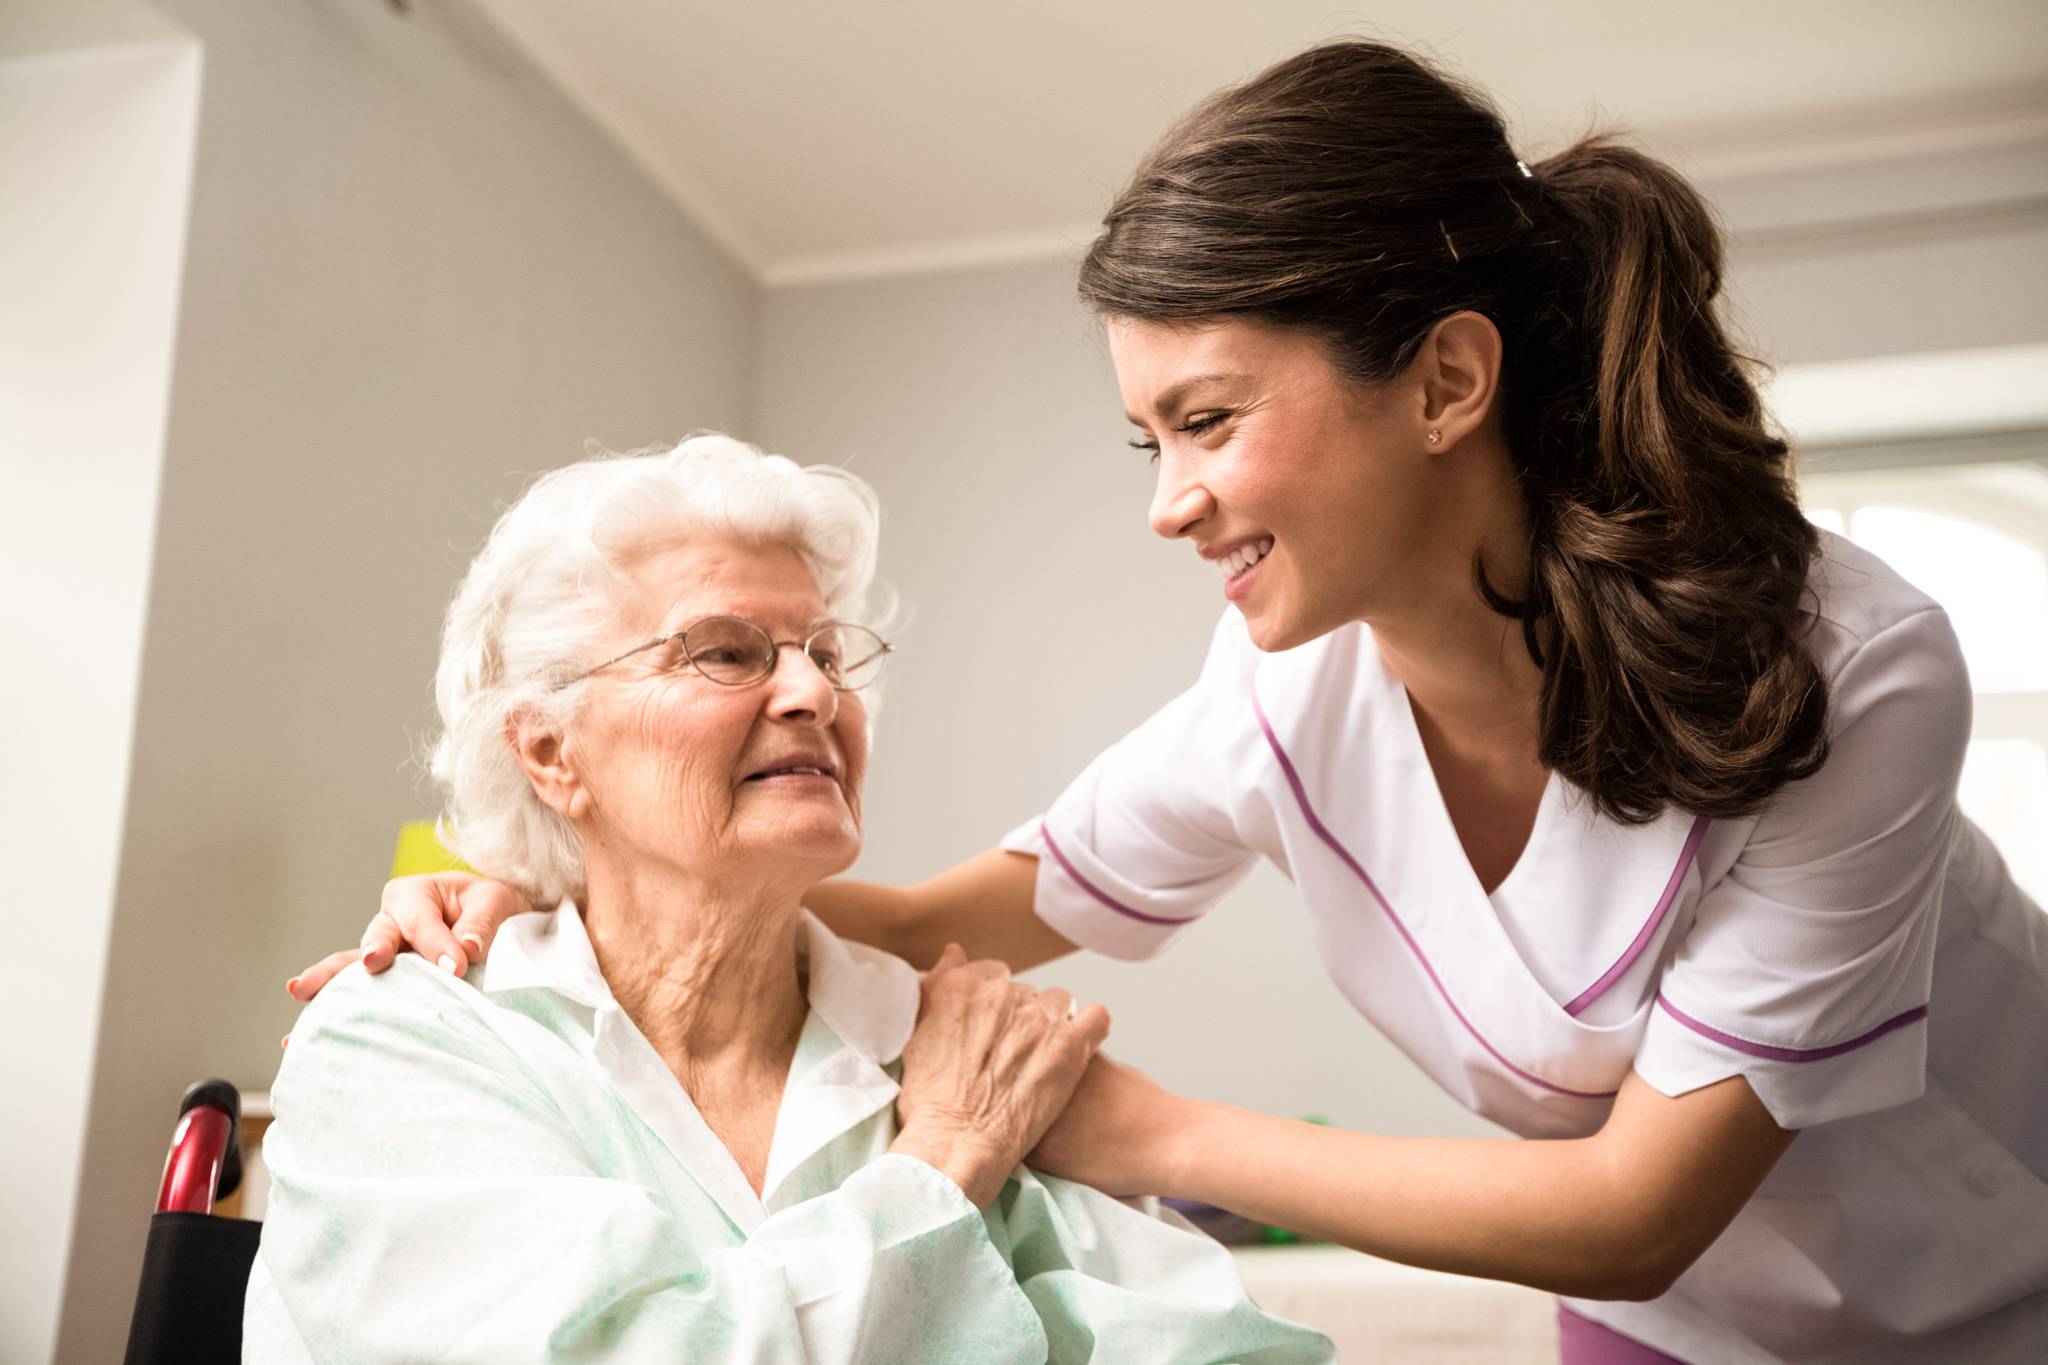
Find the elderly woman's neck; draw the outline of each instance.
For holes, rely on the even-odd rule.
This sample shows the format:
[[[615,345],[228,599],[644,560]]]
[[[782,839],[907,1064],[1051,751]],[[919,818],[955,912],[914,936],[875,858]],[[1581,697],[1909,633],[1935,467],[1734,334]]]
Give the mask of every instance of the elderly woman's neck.
[[[801,891],[736,894],[729,887],[664,878],[605,875],[593,867],[585,900],[585,924],[602,973],[615,998],[656,1050],[679,1072],[765,1064],[786,1066],[807,1011],[795,963]]]

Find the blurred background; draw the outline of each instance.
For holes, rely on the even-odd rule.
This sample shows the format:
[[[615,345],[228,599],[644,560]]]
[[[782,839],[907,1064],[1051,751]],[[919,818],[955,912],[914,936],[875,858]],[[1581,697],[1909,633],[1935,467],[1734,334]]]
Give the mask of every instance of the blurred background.
[[[1145,529],[1149,467],[1131,450],[1099,330],[1072,300],[1072,265],[1108,199],[1149,141],[1195,99],[1315,40],[1355,33],[1416,45],[1494,92],[1532,161],[1594,127],[1623,126],[1692,175],[1722,211],[1732,244],[1731,317],[1754,354],[1774,365],[1773,408],[1798,445],[1811,515],[1867,543],[1950,607],[1979,689],[1965,800],[2039,899],[2048,877],[2048,15],[2038,0],[1651,3],[1400,0],[1347,9],[1308,0],[740,5],[699,0],[0,0],[0,714],[12,719],[0,784],[0,1036],[13,1116],[0,1143],[0,1361],[104,1361],[119,1355],[165,1138],[183,1085],[208,1073],[264,1090],[295,1012],[280,983],[302,964],[354,941],[374,908],[399,824],[435,813],[412,757],[431,720],[429,681],[445,597],[497,512],[533,474],[581,456],[586,439],[628,449],[711,427],[872,480],[886,504],[884,570],[912,610],[879,732],[863,876],[912,880],[978,851],[1040,809],[1094,752],[1190,682],[1221,604],[1212,572]],[[1393,1133],[1482,1133],[1325,988],[1289,888],[1266,869],[1154,963],[1063,962],[1039,974],[1113,1008],[1116,1052],[1186,1092]]]

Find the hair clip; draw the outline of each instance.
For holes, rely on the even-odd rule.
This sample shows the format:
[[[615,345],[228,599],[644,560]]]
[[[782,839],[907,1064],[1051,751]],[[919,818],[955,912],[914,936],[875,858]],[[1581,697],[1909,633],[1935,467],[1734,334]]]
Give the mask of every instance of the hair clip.
[[[1533,178],[1533,172],[1526,162],[1517,158],[1516,165],[1521,174],[1525,178]]]

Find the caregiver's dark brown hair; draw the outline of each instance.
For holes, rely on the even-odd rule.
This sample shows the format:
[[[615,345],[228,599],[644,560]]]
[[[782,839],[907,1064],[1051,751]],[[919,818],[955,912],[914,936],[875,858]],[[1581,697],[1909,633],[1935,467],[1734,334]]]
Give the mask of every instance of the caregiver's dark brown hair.
[[[1353,381],[1372,386],[1400,375],[1435,322],[1464,309],[1488,316],[1503,336],[1502,419],[1528,512],[1532,574],[1526,600],[1504,597],[1476,563],[1477,588],[1494,609],[1521,619],[1524,643],[1543,670],[1540,758],[1622,822],[1647,822],[1669,806],[1717,818],[1752,813],[1785,782],[1815,773],[1826,755],[1824,678],[1795,637],[1817,535],[1797,507],[1785,443],[1768,431],[1755,387],[1715,313],[1724,264],[1721,237],[1706,202],[1671,168],[1608,137],[1591,137],[1521,173],[1499,116],[1484,96],[1392,46],[1344,40],[1315,47],[1209,99],[1164,135],[1113,205],[1079,275],[1082,298],[1101,315],[1160,323],[1248,319],[1309,330]]]

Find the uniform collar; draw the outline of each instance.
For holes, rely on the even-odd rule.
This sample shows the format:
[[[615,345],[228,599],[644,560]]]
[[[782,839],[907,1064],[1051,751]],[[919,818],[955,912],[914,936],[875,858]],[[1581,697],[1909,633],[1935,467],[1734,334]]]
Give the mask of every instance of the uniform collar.
[[[836,1034],[866,1060],[884,1066],[898,1059],[914,1025],[918,1006],[918,973],[900,958],[838,937],[808,910],[800,911],[797,945],[799,965],[805,970],[808,1004]],[[577,905],[566,898],[554,911],[516,916],[499,931],[480,987],[485,993],[538,987],[550,989],[593,1011],[619,1008],[601,972]]]

